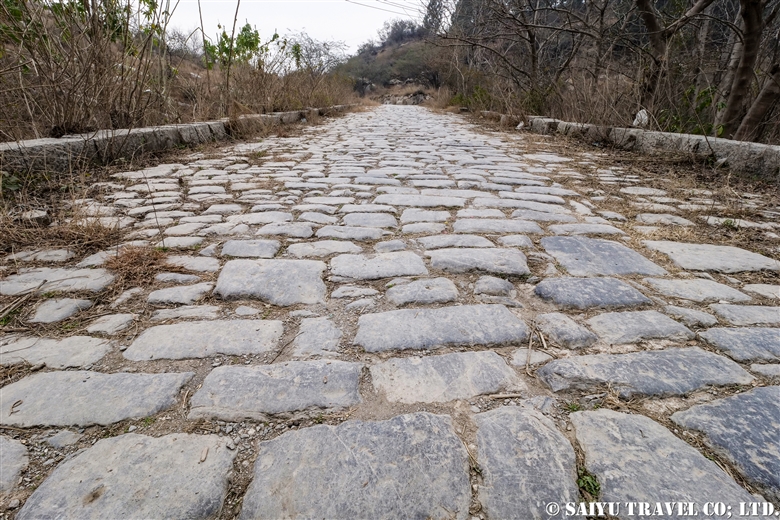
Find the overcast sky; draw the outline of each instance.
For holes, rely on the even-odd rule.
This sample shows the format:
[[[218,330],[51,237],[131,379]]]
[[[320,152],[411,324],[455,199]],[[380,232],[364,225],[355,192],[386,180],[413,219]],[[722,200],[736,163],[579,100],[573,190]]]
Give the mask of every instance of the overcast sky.
[[[247,22],[257,27],[264,42],[276,31],[281,35],[303,31],[318,40],[338,40],[347,43],[350,53],[354,52],[360,44],[370,39],[376,39],[377,33],[385,21],[397,18],[418,18],[421,0],[241,0],[238,21],[239,28]],[[201,0],[204,29],[207,35],[214,38],[218,31],[217,24],[221,23],[227,26],[230,33],[236,6],[236,0]],[[197,0],[181,0],[173,15],[171,25],[187,32],[200,27]],[[176,0],[171,0],[172,6]]]

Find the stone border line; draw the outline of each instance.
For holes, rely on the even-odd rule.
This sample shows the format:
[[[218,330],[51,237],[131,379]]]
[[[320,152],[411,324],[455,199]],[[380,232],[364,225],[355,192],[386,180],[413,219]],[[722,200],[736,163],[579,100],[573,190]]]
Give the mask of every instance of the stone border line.
[[[25,173],[37,171],[65,172],[81,164],[92,162],[102,163],[123,158],[129,158],[141,153],[155,153],[182,146],[188,146],[229,139],[229,118],[213,121],[168,125],[131,129],[106,130],[57,138],[47,138],[0,143],[0,169],[10,173]],[[272,124],[289,124],[314,115],[324,115],[343,112],[356,105],[337,105],[329,107],[296,111],[246,115],[239,117],[243,121],[259,121]]]

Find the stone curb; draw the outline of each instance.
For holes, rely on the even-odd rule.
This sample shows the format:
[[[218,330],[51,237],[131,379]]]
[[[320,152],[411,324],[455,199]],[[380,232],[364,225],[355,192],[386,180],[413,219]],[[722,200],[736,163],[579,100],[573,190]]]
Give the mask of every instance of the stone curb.
[[[203,143],[228,139],[228,117],[219,120],[184,124],[166,125],[133,129],[104,130],[83,134],[65,136],[61,138],[47,138],[0,143],[0,169],[10,173],[25,173],[37,171],[66,172],[85,163],[105,163],[122,158],[130,158],[141,153],[159,152],[181,146],[192,146]],[[312,108],[304,110],[240,116],[239,120],[249,121],[253,120],[274,124],[289,124],[314,115],[324,115],[343,112],[356,105],[337,105],[324,108]]]

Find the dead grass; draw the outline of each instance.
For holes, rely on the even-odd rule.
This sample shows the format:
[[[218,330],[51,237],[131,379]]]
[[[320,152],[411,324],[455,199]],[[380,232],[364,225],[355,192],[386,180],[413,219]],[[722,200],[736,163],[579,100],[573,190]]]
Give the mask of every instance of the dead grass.
[[[121,240],[122,232],[116,227],[106,227],[95,221],[64,222],[49,226],[27,225],[11,215],[5,213],[0,215],[0,234],[3,238],[0,252],[9,253],[32,249],[63,248],[73,251],[77,255],[83,256],[115,246]]]
[[[126,287],[141,285],[147,285],[158,273],[175,271],[176,267],[165,263],[168,256],[167,252],[159,248],[145,247],[124,247],[119,250],[118,254],[110,256],[104,264],[116,277],[113,285],[122,289]]]

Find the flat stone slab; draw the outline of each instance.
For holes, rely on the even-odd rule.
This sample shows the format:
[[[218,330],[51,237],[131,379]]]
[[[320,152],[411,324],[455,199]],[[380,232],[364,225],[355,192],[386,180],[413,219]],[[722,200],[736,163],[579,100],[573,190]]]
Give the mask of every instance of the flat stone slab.
[[[421,208],[424,207],[463,207],[465,204],[465,199],[461,198],[441,196],[407,195],[399,194],[383,194],[376,197],[375,204],[382,204],[394,206],[409,206]]]
[[[6,336],[0,339],[0,365],[4,366],[25,362],[35,366],[42,363],[46,366],[53,369],[76,368],[84,367],[95,363],[104,357],[111,349],[110,343],[106,340],[84,336],[72,336],[58,340],[45,338],[18,336]]]
[[[731,246],[722,246],[706,244],[696,244],[665,241],[644,241],[644,245],[650,249],[663,253],[670,257],[674,264],[684,269],[702,271],[713,271],[727,273],[734,273],[750,271],[771,270],[776,271],[780,270],[780,262],[769,258],[762,255]]]
[[[326,409],[342,409],[361,403],[358,386],[363,364],[338,361],[315,360],[311,361],[293,361],[268,365],[238,366],[224,366],[215,368],[206,376],[201,389],[194,394],[190,402],[191,408],[188,419],[215,418],[230,421],[237,421],[245,419],[268,420],[268,415]]]
[[[762,284],[747,284],[742,287],[744,291],[761,296],[766,298],[775,299],[780,299],[780,285]]]
[[[434,249],[462,247],[471,248],[488,248],[495,247],[491,241],[483,237],[475,235],[438,235],[418,238],[417,241],[427,250]]]
[[[347,226],[365,227],[374,228],[394,228],[398,226],[398,222],[394,216],[388,213],[360,213],[356,212],[347,214],[342,218],[343,223]]]
[[[683,427],[700,431],[705,434],[705,441],[710,447],[724,456],[737,467],[743,477],[758,488],[766,498],[780,502],[780,385],[759,388],[704,404],[694,406],[684,411],[675,412],[670,419]]]
[[[432,268],[454,273],[460,273],[472,271],[523,276],[530,274],[525,255],[516,249],[494,248],[493,249],[473,248],[469,249],[445,248],[426,252],[426,256],[430,256]]]
[[[264,226],[257,230],[256,235],[285,236],[297,238],[310,238],[314,233],[311,223],[299,222],[283,223],[271,223]]]
[[[712,328],[698,334],[702,338],[737,361],[780,361],[780,329],[770,328],[747,328]]]
[[[38,306],[33,317],[27,321],[34,323],[55,323],[66,319],[74,315],[83,310],[86,310],[92,307],[92,301],[83,299],[61,298],[47,299]]]
[[[178,286],[156,290],[151,292],[146,301],[151,304],[177,304],[190,305],[204,298],[213,289],[214,284],[205,282],[188,286]]]
[[[537,371],[537,375],[555,392],[566,390],[589,390],[609,385],[625,398],[636,396],[661,396],[682,395],[712,385],[749,384],[754,380],[751,375],[731,360],[696,347],[616,354],[602,354],[578,356],[551,361]]]
[[[281,246],[280,242],[276,240],[265,240],[260,239],[256,240],[229,240],[223,246],[221,252],[222,256],[242,258],[273,258],[276,254]]]
[[[0,435],[0,454],[2,454],[2,471],[0,471],[0,497],[13,490],[17,483],[22,472],[28,465],[29,461],[27,449],[21,442],[5,436]]]
[[[412,276],[427,275],[428,273],[421,257],[412,252],[402,251],[401,252],[381,253],[372,256],[344,254],[335,257],[330,261],[332,275],[354,279],[365,280],[402,276]]]
[[[650,299],[628,284],[615,278],[578,278],[562,277],[564,278],[546,279],[536,285],[534,293],[546,301],[550,301],[561,307],[579,309],[629,307],[652,303]]]
[[[644,213],[636,215],[636,220],[641,223],[645,224],[670,226],[679,226],[690,227],[695,225],[692,221],[672,214],[667,214]]]
[[[329,319],[325,317],[319,317],[315,318],[305,318],[301,320],[299,331],[293,343],[293,357],[300,358],[314,356],[332,357],[337,353],[342,335],[341,330]]]
[[[548,254],[552,255],[566,270],[570,276],[606,276],[640,274],[649,275],[665,275],[666,271],[660,267],[626,246],[612,241],[582,237],[555,236],[542,238],[541,244]]]
[[[412,303],[422,304],[445,303],[457,300],[458,296],[458,291],[454,283],[450,280],[446,278],[441,277],[427,280],[420,280],[401,285],[397,285],[389,289],[386,294],[388,300],[397,305],[402,305]]]
[[[565,224],[551,225],[547,230],[557,235],[625,235],[625,232],[618,228],[607,224],[571,223],[573,224]]]
[[[558,430],[553,422],[538,411],[530,407],[516,407],[502,407],[476,415],[478,459],[483,481],[478,490],[478,497],[484,512],[490,518],[545,519],[558,519],[564,516],[544,514],[547,503],[579,502],[575,455],[570,443]]]
[[[536,324],[545,336],[554,343],[564,348],[573,349],[585,348],[592,345],[598,340],[598,336],[566,315],[561,313],[549,313],[536,315]]]
[[[322,241],[303,243],[290,244],[287,248],[288,253],[298,258],[318,258],[327,256],[338,253],[358,253],[362,251],[361,247],[347,241],[337,240],[322,240]]]
[[[218,278],[215,293],[227,300],[232,300],[248,298],[257,299],[274,305],[287,306],[298,304],[309,304],[324,303],[327,290],[321,276],[327,267],[325,263],[312,260],[297,260],[274,259],[270,260],[232,260],[226,263]]]
[[[577,412],[570,415],[578,442],[584,453],[586,469],[599,480],[601,501],[621,503],[621,519],[627,513],[625,502],[648,502],[652,508],[656,502],[694,503],[699,515],[705,503],[716,501],[731,505],[733,509],[731,518],[749,518],[738,514],[738,503],[753,502],[757,499],[741,487],[712,461],[706,458],[694,448],[678,438],[661,425],[642,415],[626,414],[604,409],[595,411]]]
[[[37,292],[41,293],[50,292],[73,292],[84,291],[99,292],[109,285],[114,280],[114,276],[106,269],[35,268],[33,269],[20,269],[18,274],[12,275],[0,281],[0,295],[17,295],[35,289],[45,282]]]
[[[686,325],[690,327],[710,327],[715,325],[719,322],[714,316],[705,312],[693,309],[675,306],[664,306],[664,312],[668,315],[680,320]]]
[[[426,413],[414,413],[374,422],[350,420],[336,426],[321,425],[290,432],[270,441],[260,443],[254,469],[254,477],[244,497],[240,519],[269,518],[382,518],[388,515],[397,518],[441,518],[468,519],[471,496],[468,456],[462,441],[456,435],[450,418]]]
[[[134,517],[139,518],[202,519],[216,518],[221,510],[228,489],[228,475],[232,468],[236,452],[226,448],[226,439],[211,435],[199,435],[175,433],[160,437],[129,434],[99,440],[96,444],[61,463],[28,499],[18,515],[18,519],[59,518],[101,519]]]
[[[509,281],[499,278],[491,276],[482,276],[474,283],[474,294],[482,294],[496,296],[515,297],[517,292],[514,285]]]
[[[622,344],[635,343],[642,340],[655,339],[664,339],[680,341],[694,338],[695,334],[686,327],[674,320],[656,311],[630,311],[624,312],[603,313],[587,320],[589,327],[604,341],[610,344]]]
[[[738,302],[749,301],[751,297],[741,292],[726,285],[709,280],[703,279],[671,279],[645,278],[643,281],[660,293],[666,296],[684,299],[698,302],[717,301],[721,300]]]
[[[414,208],[410,208],[405,210],[404,210],[400,218],[401,223],[404,224],[418,222],[445,222],[451,218],[450,212],[446,211],[442,211],[422,210]]]
[[[768,378],[780,378],[780,364],[750,364],[750,370],[754,372],[764,376]]]
[[[344,240],[356,240],[361,241],[378,240],[385,234],[379,227],[364,227],[338,226],[328,225],[319,229],[315,235],[319,238],[334,238]]]
[[[3,407],[11,407],[14,402],[21,401],[20,405],[13,407],[13,413],[9,414],[4,410],[0,415],[0,424],[21,427],[46,426],[87,426],[95,424],[107,425],[131,418],[141,418],[155,414],[174,405],[180,390],[193,376],[192,372],[149,374],[127,373],[108,374],[86,371],[64,371],[33,374],[3,388]]]
[[[480,395],[525,389],[525,385],[520,381],[517,375],[497,353],[489,351],[481,352],[464,352],[422,357],[393,358],[370,367],[374,387],[377,392],[383,393],[388,401],[410,404],[422,402],[426,403],[445,402],[460,399],[467,399]]]
[[[536,233],[540,234],[544,231],[534,222],[510,219],[476,219],[470,218],[456,221],[453,225],[453,231],[456,233],[465,233],[469,234],[478,233]]]
[[[762,306],[735,305],[729,304],[713,304],[709,307],[722,319],[733,325],[741,326],[752,325],[775,325],[780,324],[780,307]]]
[[[124,351],[124,358],[132,360],[204,358],[220,354],[229,355],[262,354],[275,348],[283,332],[283,324],[279,320],[214,320],[212,321],[199,321],[155,326],[147,329]]]
[[[524,323],[504,306],[495,305],[474,305],[447,307],[435,309],[409,309],[362,315],[358,321],[358,331],[353,343],[360,346],[369,352],[378,352],[390,350],[423,349],[431,349],[446,346],[471,345],[502,345],[528,341],[528,328]]]

